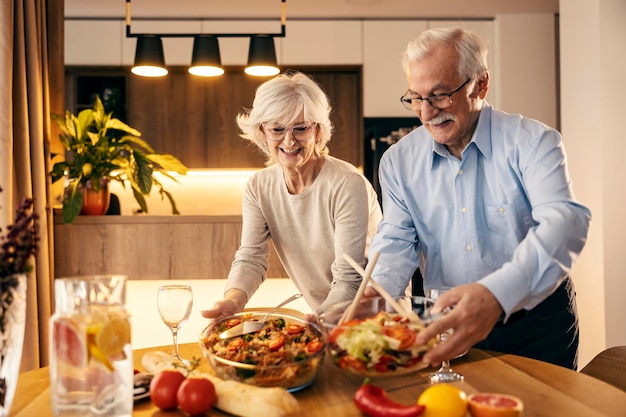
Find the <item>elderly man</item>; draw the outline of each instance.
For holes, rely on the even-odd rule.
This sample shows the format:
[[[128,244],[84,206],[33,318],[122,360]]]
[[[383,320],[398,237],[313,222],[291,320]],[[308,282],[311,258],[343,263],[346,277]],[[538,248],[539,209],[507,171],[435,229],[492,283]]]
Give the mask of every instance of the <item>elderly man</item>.
[[[530,357],[577,369],[578,327],[574,288],[568,274],[585,243],[591,216],[590,211],[574,199],[565,153],[559,132],[537,121],[496,110],[485,101],[489,86],[486,45],[478,35],[459,28],[429,29],[408,45],[403,59],[409,88],[400,101],[417,115],[424,124],[403,138],[383,155],[380,166],[384,218],[370,248],[370,259],[377,250],[380,256],[372,277],[393,295],[402,295],[418,265],[424,277],[424,289],[451,288],[437,299],[436,308],[453,307],[451,312],[420,335],[418,344],[449,328],[454,330],[446,342],[431,350],[423,359],[432,364],[459,355],[472,346]]]

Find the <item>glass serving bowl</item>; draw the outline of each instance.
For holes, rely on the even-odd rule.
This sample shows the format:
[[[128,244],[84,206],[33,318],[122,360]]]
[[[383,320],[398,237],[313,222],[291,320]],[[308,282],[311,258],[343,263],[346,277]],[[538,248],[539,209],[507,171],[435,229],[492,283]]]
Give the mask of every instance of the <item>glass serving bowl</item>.
[[[408,312],[413,311],[422,322],[405,320],[382,296],[361,299],[352,319],[338,324],[352,301],[348,301],[334,305],[321,314],[319,319],[328,339],[327,349],[330,358],[337,367],[352,374],[369,377],[386,377],[415,372],[429,366],[421,361],[425,352],[438,342],[437,338],[431,339],[426,345],[418,346],[414,343],[417,335],[424,327],[441,316],[431,314],[430,309],[435,301],[420,296],[397,298],[398,303]]]
[[[267,310],[246,310],[246,311],[214,321],[200,334],[200,347],[218,377],[263,387],[282,387],[293,393],[312,384],[323,362],[326,347],[325,336],[319,323],[307,321],[304,315],[291,314],[279,311],[270,315],[266,322],[266,326],[258,332],[225,339],[218,338],[220,333],[246,320],[259,320],[267,314]]]

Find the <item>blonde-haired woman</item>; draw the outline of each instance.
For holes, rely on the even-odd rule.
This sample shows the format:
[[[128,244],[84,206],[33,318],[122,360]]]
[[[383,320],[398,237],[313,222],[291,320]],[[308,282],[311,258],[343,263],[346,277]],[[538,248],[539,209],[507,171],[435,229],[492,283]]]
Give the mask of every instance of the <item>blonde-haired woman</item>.
[[[237,120],[241,136],[257,145],[266,155],[267,167],[253,175],[246,186],[243,201],[243,226],[240,247],[237,252],[228,277],[223,297],[212,308],[201,312],[205,318],[216,318],[241,311],[265,278],[268,266],[269,244],[271,239],[284,268],[313,311],[320,312],[334,303],[354,299],[362,277],[341,257],[344,251],[362,265],[366,264],[365,255],[369,239],[375,232],[382,215],[375,191],[365,177],[352,165],[329,155],[328,145],[334,129],[329,117],[331,108],[328,98],[319,85],[306,75],[298,72],[290,72],[266,81],[257,89],[252,108],[238,115]]]

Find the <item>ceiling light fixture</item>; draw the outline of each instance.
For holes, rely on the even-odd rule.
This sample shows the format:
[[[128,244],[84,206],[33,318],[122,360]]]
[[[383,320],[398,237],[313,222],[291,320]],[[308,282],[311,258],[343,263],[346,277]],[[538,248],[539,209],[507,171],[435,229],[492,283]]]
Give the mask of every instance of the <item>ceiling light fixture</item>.
[[[195,35],[194,40],[191,65],[187,71],[193,75],[205,77],[211,77],[223,75],[225,71],[222,67],[218,40],[215,36],[209,35]]]
[[[260,76],[271,76],[280,73],[277,63],[274,41],[274,37],[286,37],[286,0],[281,0],[280,32],[260,34],[250,33],[204,33],[200,34],[180,33],[131,33],[131,0],[126,0],[126,38],[137,37],[137,47],[134,66],[131,71],[137,75],[154,77],[163,76],[168,73],[165,63],[162,42],[162,38],[169,37],[194,37],[194,42],[191,65],[188,70],[191,74],[201,76],[218,76],[224,73],[221,62],[218,39],[220,37],[250,37],[250,44],[248,58],[248,64],[244,71],[249,75]]]
[[[248,59],[248,64],[244,71],[246,74],[254,76],[272,76],[278,74],[280,71],[277,64],[274,41],[272,37],[257,35],[253,35],[250,40],[250,43]]]
[[[142,35],[137,38],[137,42],[135,58],[135,65],[132,67],[131,72],[137,75],[148,77],[159,77],[167,75],[168,71],[165,65],[164,52],[161,37],[150,35]]]

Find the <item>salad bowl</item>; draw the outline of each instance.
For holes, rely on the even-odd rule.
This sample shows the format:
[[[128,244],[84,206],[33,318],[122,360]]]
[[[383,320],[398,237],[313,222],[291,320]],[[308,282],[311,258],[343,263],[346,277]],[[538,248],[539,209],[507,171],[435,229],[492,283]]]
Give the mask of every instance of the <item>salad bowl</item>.
[[[218,377],[261,387],[281,387],[293,392],[303,389],[313,383],[323,362],[326,353],[324,333],[318,323],[309,321],[304,315],[288,313],[286,308],[269,314],[267,309],[248,310],[212,322],[200,335],[200,346],[204,355]],[[229,329],[248,321],[257,322],[261,320],[265,323],[264,327],[256,332],[238,335],[225,339],[219,336]]]
[[[422,362],[423,354],[438,343],[438,338],[431,339],[426,345],[416,345],[415,340],[420,331],[441,315],[431,315],[430,310],[435,301],[420,296],[396,298],[396,302],[412,315],[408,317],[398,312],[393,305],[381,296],[361,299],[351,320],[341,322],[345,312],[350,306],[351,300],[334,305],[321,314],[319,320],[327,336],[327,348],[329,359],[340,369],[356,375],[371,377],[385,377],[414,372],[425,368],[429,365]]]

